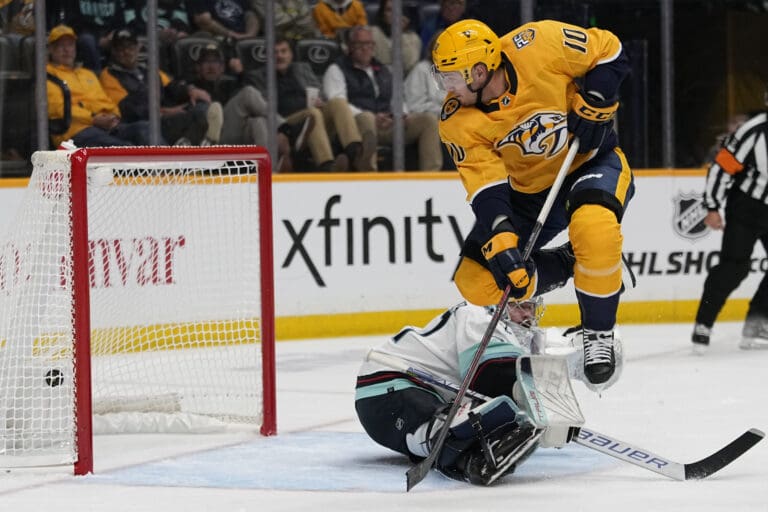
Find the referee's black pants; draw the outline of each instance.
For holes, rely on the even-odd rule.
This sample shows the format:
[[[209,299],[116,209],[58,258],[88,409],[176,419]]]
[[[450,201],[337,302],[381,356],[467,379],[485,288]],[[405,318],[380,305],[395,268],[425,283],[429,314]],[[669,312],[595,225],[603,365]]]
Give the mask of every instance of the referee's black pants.
[[[755,244],[759,240],[768,253],[768,205],[752,198],[737,189],[732,189],[727,199],[725,211],[725,221],[719,263],[710,269],[704,285],[703,291],[696,317],[696,322],[711,327],[728,297],[739,285],[750,271],[751,257]],[[768,273],[764,275],[750,303],[747,317],[759,317],[768,318]]]

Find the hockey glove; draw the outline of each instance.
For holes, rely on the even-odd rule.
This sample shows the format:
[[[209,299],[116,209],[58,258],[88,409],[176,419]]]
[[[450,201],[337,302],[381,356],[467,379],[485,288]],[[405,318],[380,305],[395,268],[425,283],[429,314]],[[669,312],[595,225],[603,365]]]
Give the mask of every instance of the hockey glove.
[[[580,139],[579,153],[589,152],[599,147],[607,135],[613,128],[614,120],[619,104],[615,99],[603,100],[594,94],[577,92],[574,96],[571,110],[568,115],[568,130]]]
[[[499,288],[503,290],[511,283],[510,297],[519,300],[525,300],[532,296],[535,288],[534,283],[535,266],[532,261],[524,262],[518,247],[518,237],[514,232],[504,229],[510,227],[510,223],[505,220],[494,232],[493,236],[482,248],[482,252],[488,263],[491,272]]]

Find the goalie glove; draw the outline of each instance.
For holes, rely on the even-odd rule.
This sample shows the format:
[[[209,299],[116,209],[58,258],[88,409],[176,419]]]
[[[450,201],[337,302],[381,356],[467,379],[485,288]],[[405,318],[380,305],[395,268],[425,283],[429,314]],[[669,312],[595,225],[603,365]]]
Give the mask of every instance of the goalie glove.
[[[577,92],[574,96],[568,118],[568,130],[580,140],[579,153],[589,152],[599,147],[607,135],[613,128],[614,120],[619,104],[615,99],[605,100],[595,94]]]
[[[509,283],[511,287],[510,297],[519,300],[527,300],[532,296],[535,290],[535,264],[530,260],[524,262],[518,247],[519,236],[513,231],[512,223],[505,219],[495,228],[491,237],[482,248],[482,253],[486,259],[490,270],[499,289],[504,290]]]

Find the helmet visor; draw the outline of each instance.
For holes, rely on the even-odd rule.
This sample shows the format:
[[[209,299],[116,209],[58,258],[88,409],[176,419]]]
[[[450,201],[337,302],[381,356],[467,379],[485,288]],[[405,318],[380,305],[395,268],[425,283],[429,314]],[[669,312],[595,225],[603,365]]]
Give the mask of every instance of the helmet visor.
[[[467,86],[467,85],[462,75],[459,71],[441,72],[433,65],[432,68],[432,76],[439,90],[444,91],[455,91]]]

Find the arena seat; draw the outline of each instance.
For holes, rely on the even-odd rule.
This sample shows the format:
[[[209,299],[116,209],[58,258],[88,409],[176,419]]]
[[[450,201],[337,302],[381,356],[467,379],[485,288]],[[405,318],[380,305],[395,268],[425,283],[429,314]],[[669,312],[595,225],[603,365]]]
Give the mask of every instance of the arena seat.
[[[236,52],[241,61],[244,71],[253,71],[260,68],[265,65],[267,60],[266,45],[266,41],[262,38],[251,38],[238,41],[236,45]]]
[[[303,62],[309,63],[317,77],[321,77],[327,68],[341,53],[341,46],[334,40],[316,38],[297,40],[296,47],[296,59]]]

